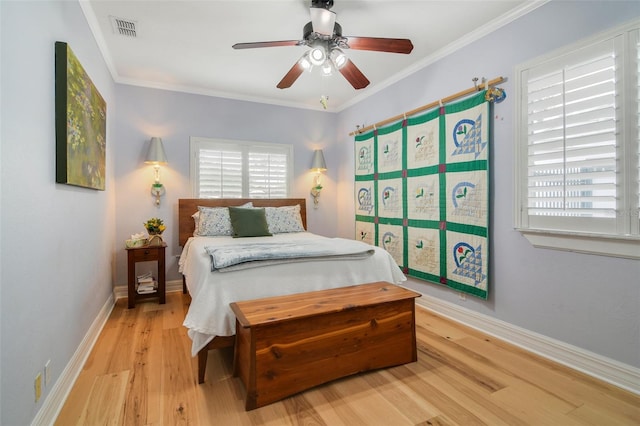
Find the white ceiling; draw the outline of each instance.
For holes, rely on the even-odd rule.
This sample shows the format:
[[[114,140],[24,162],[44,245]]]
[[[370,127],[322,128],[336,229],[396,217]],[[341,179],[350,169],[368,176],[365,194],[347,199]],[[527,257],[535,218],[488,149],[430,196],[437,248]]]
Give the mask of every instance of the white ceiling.
[[[410,38],[415,48],[409,55],[366,51],[346,50],[347,55],[372,83],[367,87],[356,91],[338,72],[329,77],[320,76],[318,69],[303,73],[290,89],[277,89],[276,85],[308,48],[303,46],[277,47],[235,50],[231,47],[234,43],[302,39],[302,27],[310,21],[309,12],[310,0],[234,0],[230,1],[144,0],[81,0],[81,5],[116,82],[120,83],[312,109],[321,109],[320,96],[328,96],[328,111],[340,111],[427,65],[450,52],[494,30],[544,3],[521,0],[441,0],[336,0],[333,8],[345,36]],[[113,29],[111,16],[135,22],[136,37],[121,36]]]

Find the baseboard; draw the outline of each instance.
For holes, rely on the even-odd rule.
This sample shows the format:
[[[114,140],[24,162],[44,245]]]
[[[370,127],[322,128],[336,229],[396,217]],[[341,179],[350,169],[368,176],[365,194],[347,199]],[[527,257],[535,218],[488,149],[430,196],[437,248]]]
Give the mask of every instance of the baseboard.
[[[545,336],[530,331],[442,300],[424,294],[416,300],[417,304],[437,314],[495,337],[551,360],[594,377],[621,388],[640,395],[640,369],[619,362]],[[114,306],[114,300],[127,296],[127,286],[118,286],[114,288],[114,295],[106,301],[71,359],[58,379],[33,420],[32,425],[53,425],[105,324]],[[182,280],[167,281],[166,292],[182,291]]]
[[[417,304],[437,314],[507,342],[541,356],[636,394],[640,394],[640,369],[545,336],[533,332],[439,299],[424,294],[416,300]]]
[[[102,307],[73,356],[62,372],[52,388],[32,422],[32,425],[53,425],[86,361],[92,350],[95,343],[108,319],[115,304],[113,296],[110,296]]]
[[[183,288],[183,284],[182,280],[173,280],[171,281],[167,281],[165,289],[167,293],[172,292],[178,292],[178,291],[182,292]],[[126,285],[114,287],[114,296],[115,300],[128,297],[128,288]]]
[[[95,343],[108,319],[115,304],[115,300],[127,297],[127,286],[118,286],[114,288],[113,295],[109,297],[103,306],[71,359],[54,385],[51,391],[33,420],[32,425],[53,425],[87,359],[91,352]],[[182,280],[175,280],[166,282],[166,292],[172,292],[182,291]]]

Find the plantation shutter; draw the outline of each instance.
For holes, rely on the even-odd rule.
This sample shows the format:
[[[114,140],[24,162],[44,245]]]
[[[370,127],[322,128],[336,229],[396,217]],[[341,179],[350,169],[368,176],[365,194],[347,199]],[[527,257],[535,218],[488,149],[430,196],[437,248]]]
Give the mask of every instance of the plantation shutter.
[[[191,179],[194,196],[200,198],[285,198],[289,196],[289,189],[292,172],[293,150],[291,145],[209,139],[205,138],[192,137],[190,142],[191,158]]]
[[[637,243],[640,236],[640,21],[636,21],[554,51],[516,67],[517,93],[517,143],[515,149],[516,158],[515,225],[534,246],[638,259],[640,255]]]
[[[287,195],[287,169],[288,163],[286,154],[279,153],[259,152],[249,152],[248,157],[248,161],[249,165],[248,169],[249,173],[248,181],[249,189],[249,196],[252,198],[285,198]]]
[[[601,43],[596,49],[590,48],[587,54],[579,52],[564,58],[563,63],[547,63],[527,71],[528,151],[527,208],[529,216],[553,216],[599,218],[615,218],[618,210],[617,174],[619,158],[616,141],[619,120],[616,114],[619,98],[615,43],[614,39]]]
[[[239,150],[228,150],[200,149],[198,153],[199,161],[199,185],[198,198],[241,198],[243,194],[242,189],[243,167],[242,160],[242,152]]]

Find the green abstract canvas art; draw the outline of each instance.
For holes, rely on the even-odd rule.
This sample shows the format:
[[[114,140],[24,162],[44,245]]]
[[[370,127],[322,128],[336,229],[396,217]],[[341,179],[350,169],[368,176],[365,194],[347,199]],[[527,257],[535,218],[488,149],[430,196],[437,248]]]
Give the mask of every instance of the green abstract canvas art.
[[[100,190],[105,190],[106,144],[106,103],[66,42],[55,42],[56,145],[56,182],[66,184]]]

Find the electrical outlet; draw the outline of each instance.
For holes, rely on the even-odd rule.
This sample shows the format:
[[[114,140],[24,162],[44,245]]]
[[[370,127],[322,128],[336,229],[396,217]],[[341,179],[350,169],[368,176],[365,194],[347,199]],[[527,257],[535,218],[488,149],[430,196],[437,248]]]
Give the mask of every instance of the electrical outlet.
[[[464,293],[460,292],[459,295],[459,299],[463,301],[467,300],[466,299],[466,295]]]
[[[47,387],[50,385],[51,379],[51,375],[50,366],[51,360],[48,360],[45,365],[44,370],[44,386]]]
[[[35,402],[37,403],[39,400],[41,396],[42,388],[42,377],[41,373],[38,373],[35,378],[34,384],[35,396]]]

